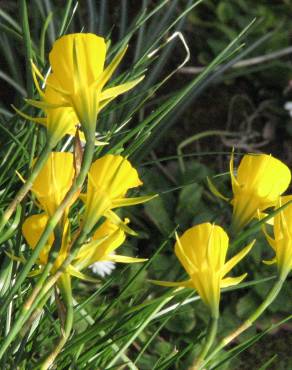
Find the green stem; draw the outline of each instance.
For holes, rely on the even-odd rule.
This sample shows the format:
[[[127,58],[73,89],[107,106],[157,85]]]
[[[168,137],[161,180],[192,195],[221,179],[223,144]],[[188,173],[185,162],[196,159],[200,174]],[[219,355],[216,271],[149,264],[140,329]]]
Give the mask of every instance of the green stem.
[[[207,331],[207,335],[202,349],[193,366],[190,370],[196,370],[200,369],[200,367],[203,361],[210,349],[213,344],[216,337],[218,326],[218,317],[211,317],[208,327]]]
[[[206,364],[222,349],[226,346],[242,333],[253,325],[253,324],[258,318],[275,299],[279,293],[285,280],[285,278],[280,277],[276,282],[272,289],[270,291],[266,298],[256,310],[250,316],[247,320],[234,331],[220,341],[219,345],[212,352],[206,359],[202,365],[199,369],[205,368]]]
[[[62,335],[53,351],[42,364],[40,368],[41,370],[45,370],[49,369],[54,362],[55,359],[61,351],[68,339],[70,335],[72,329],[74,316],[72,292],[71,285],[70,276],[63,274],[61,282],[61,290],[64,301],[66,308],[66,318],[64,327],[62,331]],[[62,280],[66,280],[65,284],[62,284]]]
[[[32,53],[33,55],[32,49],[30,33],[27,7],[26,0],[20,0],[20,8],[21,22],[25,49],[26,71],[26,83],[28,97],[33,95],[33,81],[31,73],[31,65]]]
[[[75,194],[80,191],[89,170],[94,152],[94,140],[87,140],[84,155],[80,172],[76,179],[71,188],[58,208],[55,213],[48,222],[41,236],[30,257],[27,261],[21,272],[19,274],[14,286],[2,302],[1,301],[2,305],[0,311],[1,316],[6,310],[9,303],[29,273],[32,267],[35,263],[41,251],[44,247],[51,234],[52,234],[57,224],[61,218],[65,210],[70,204]]]
[[[42,293],[48,292],[56,283],[59,279],[66,271],[66,269],[75,258],[78,251],[86,239],[88,233],[86,229],[82,229],[80,233],[72,244],[70,253],[63,262],[54,274],[54,275],[50,276],[47,282],[42,288]]]
[[[233,136],[238,136],[238,134],[232,132],[220,130],[210,130],[208,131],[204,131],[194,135],[184,140],[179,144],[177,148],[178,160],[181,172],[184,173],[186,169],[184,163],[183,158],[183,154],[182,149],[187,146],[200,139],[205,137],[212,136],[230,136],[235,137]]]
[[[26,321],[21,331],[20,332],[20,336],[22,339],[30,328],[33,323],[38,317],[42,312],[43,307],[51,296],[52,292],[50,291],[49,293],[48,291],[45,295],[41,295],[41,297],[38,301],[36,305],[33,308],[32,306],[32,311],[30,312],[30,316],[28,321]]]
[[[29,318],[44,296],[49,293],[52,288],[63,274],[65,273],[66,268],[72,261],[75,257],[78,252],[79,247],[82,245],[87,235],[87,231],[83,229],[74,242],[72,246],[71,253],[67,257],[62,264],[55,273],[54,275],[50,276],[45,285],[43,284],[50,271],[51,268],[54,262],[55,252],[57,254],[56,247],[54,252],[50,254],[50,259],[47,264],[42,274],[29,298],[23,306],[20,314],[17,320],[8,335],[4,340],[1,346],[0,351],[0,360],[4,354],[6,350],[19,332],[22,328],[25,323]]]
[[[52,150],[52,147],[49,142],[48,142],[41,153],[36,162],[28,178],[20,189],[17,193],[15,197],[6,209],[3,214],[0,221],[0,232],[1,232],[10,218],[14,212],[17,206],[22,200],[31,188],[34,181],[46,162],[49,155]]]
[[[17,319],[9,333],[5,338],[0,348],[0,359],[3,359],[2,358],[12,341],[13,341],[24,325],[29,319],[35,309],[38,309],[45,304],[50,295],[48,291],[46,291],[39,294],[38,294],[34,301],[31,304],[27,305],[25,304],[22,308],[20,313]]]
[[[50,272],[55,260],[54,258],[57,252],[61,247],[63,234],[61,229],[57,226],[55,234],[55,240],[53,245],[51,249],[53,252],[50,256],[49,260],[45,266],[43,271],[34,288],[29,297],[22,307],[19,315],[12,328],[7,335],[4,340],[1,346],[0,353],[0,359],[5,352],[8,347],[15,338],[22,328],[27,321],[31,322],[31,316],[35,309],[37,309],[40,305],[40,310],[46,301],[46,296],[50,296],[50,291],[42,289],[45,281]],[[42,304],[42,300],[44,303]]]

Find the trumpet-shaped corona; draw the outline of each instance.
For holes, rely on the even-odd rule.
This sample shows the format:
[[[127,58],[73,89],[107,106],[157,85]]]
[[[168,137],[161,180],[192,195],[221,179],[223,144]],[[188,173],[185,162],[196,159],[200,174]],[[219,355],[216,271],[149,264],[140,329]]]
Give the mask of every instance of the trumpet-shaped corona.
[[[283,194],[288,187],[291,180],[291,173],[289,169],[284,163],[270,155],[262,154],[246,154],[240,162],[237,172],[237,176],[234,175],[233,164],[233,155],[230,162],[230,170],[233,193],[232,205],[233,203],[233,216],[232,225],[234,231],[238,231],[251,221],[258,213],[263,211],[269,207],[276,205],[281,194]]]
[[[229,239],[225,231],[219,226],[208,223],[204,223],[188,229],[181,237],[177,237],[177,241],[175,245],[175,253],[180,262],[189,276],[188,280],[180,282],[174,282],[152,281],[160,285],[184,287],[192,288],[196,290],[205,304],[209,306],[211,312],[214,317],[218,316],[220,296],[220,289],[226,287],[238,284],[248,275],[244,274],[238,277],[225,277],[231,270],[250,250],[255,242],[253,242],[244,248],[236,255],[226,262],[226,257],[228,249]]]
[[[288,204],[285,208],[275,215],[274,220],[274,224],[273,228],[274,234],[274,239],[269,236],[267,232],[264,227],[265,234],[270,245],[275,253],[275,257],[270,261],[265,261],[265,263],[270,264],[276,263],[279,273],[280,277],[284,280],[291,270],[292,268],[292,204]],[[284,196],[280,198],[278,206],[282,206],[289,202],[292,202],[292,195],[288,196]]]
[[[42,209],[45,210],[48,215],[52,216],[62,201],[69,190],[71,188],[75,173],[73,163],[73,154],[64,152],[52,152],[49,157],[46,163],[38,175],[33,184],[31,191],[35,194]]]
[[[63,36],[55,42],[49,56],[50,63],[52,71],[46,81],[34,64],[32,64],[34,81],[41,97],[41,101],[27,99],[28,103],[47,112],[51,109],[63,109],[70,120],[62,125],[63,131],[58,134],[59,139],[65,133],[70,133],[72,126],[80,123],[86,135],[94,135],[98,112],[117,96],[131,89],[142,80],[143,77],[122,84],[114,87],[104,88],[125,54],[126,48],[120,51],[108,66],[104,67],[106,55],[106,44],[103,38],[90,33],[77,33]],[[44,93],[38,84],[37,77],[43,80],[46,85]],[[49,123],[46,120],[48,128]]]
[[[137,171],[126,158],[118,155],[111,155],[109,154],[95,161],[91,167],[88,176],[87,194],[81,198],[85,201],[85,209],[84,222],[90,230],[102,215],[110,218],[115,217],[111,209],[119,207],[134,205],[145,202],[153,198],[153,196],[148,196],[132,198],[126,198],[126,194],[129,189],[142,185],[142,181],[140,179]]]

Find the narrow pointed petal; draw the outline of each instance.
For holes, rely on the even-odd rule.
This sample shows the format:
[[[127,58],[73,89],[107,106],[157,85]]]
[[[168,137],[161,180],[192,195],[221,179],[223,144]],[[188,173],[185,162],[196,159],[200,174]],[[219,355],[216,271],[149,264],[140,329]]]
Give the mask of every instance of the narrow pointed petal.
[[[33,117],[28,115],[24,113],[18,109],[13,105],[10,106],[17,112],[15,113],[17,113],[24,118],[29,121],[30,121],[42,124],[42,125],[46,126],[47,119],[45,118],[37,117]]]
[[[75,266],[69,265],[66,270],[69,274],[78,278],[82,280],[94,283],[96,283],[100,282],[100,280],[92,277],[81,272],[74,267]]]
[[[246,278],[247,274],[248,273],[246,273],[236,277],[229,277],[222,279],[220,284],[220,288],[225,288],[227,287],[236,285],[240,283]]]
[[[229,166],[230,167],[230,171],[231,181],[233,192],[237,192],[236,191],[239,187],[238,181],[237,180],[234,174],[234,147],[231,154],[231,156]]]
[[[142,258],[138,258],[126,256],[118,255],[114,254],[116,255],[112,255],[108,256],[108,260],[119,263],[139,263],[147,261],[149,259]]]
[[[230,199],[226,197],[220,192],[219,191],[215,185],[214,184],[209,177],[207,177],[207,181],[209,189],[214,196],[219,198],[225,201],[229,202],[230,200]]]
[[[107,99],[104,100],[99,103],[99,111],[103,110],[110,102],[114,100],[114,96],[113,98]]]
[[[104,216],[111,222],[116,225],[124,231],[129,234],[135,236],[137,236],[137,233],[129,227],[127,225],[117,214],[110,210],[109,210],[105,212]]]
[[[96,88],[101,88],[106,84],[113,74],[120,63],[125,54],[127,50],[127,46],[120,51],[118,53],[111,62],[105,69],[95,83],[94,83]]]
[[[100,101],[101,101],[114,98],[132,89],[133,88],[143,80],[145,76],[143,76],[135,80],[110,88],[106,89],[101,93],[100,97]]]
[[[32,71],[32,75],[35,86],[38,92],[41,97],[44,97],[44,91],[41,89],[37,79],[36,75],[39,76],[44,82],[44,79],[42,75],[35,65],[31,59]]]
[[[265,225],[263,225],[262,230],[267,240],[271,247],[275,250],[276,248],[276,242],[268,233]]]
[[[112,201],[113,206],[114,208],[118,208],[127,206],[131,206],[144,203],[149,201],[153,199],[159,195],[156,194],[154,195],[137,197],[133,198],[128,198],[116,199]]]
[[[156,280],[151,280],[151,279],[147,281],[154,284],[166,287],[174,287],[189,288],[193,288],[192,280],[187,280],[179,282],[172,282]]]
[[[275,257],[271,260],[263,260],[263,263],[267,265],[271,265],[277,263],[277,258]]]
[[[46,102],[30,99],[25,99],[25,100],[28,104],[37,108],[39,108],[43,110],[57,108],[65,107],[69,107],[70,105],[67,103],[61,102],[63,103],[57,104],[53,104]]]
[[[221,271],[222,275],[220,276],[224,277],[227,273],[231,271],[231,269],[241,261],[249,252],[253,246],[256,240],[254,240],[250,243],[237,254],[230,259],[230,260],[226,262]]]

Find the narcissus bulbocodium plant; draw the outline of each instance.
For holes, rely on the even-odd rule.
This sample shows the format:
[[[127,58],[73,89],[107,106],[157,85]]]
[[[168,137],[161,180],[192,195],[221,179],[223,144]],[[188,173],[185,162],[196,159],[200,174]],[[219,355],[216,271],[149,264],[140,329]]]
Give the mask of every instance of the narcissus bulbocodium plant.
[[[88,33],[77,33],[63,36],[55,42],[49,56],[51,71],[47,78],[43,76],[34,63],[32,63],[33,76],[35,84],[41,99],[40,101],[36,100],[28,99],[27,103],[44,110],[47,118],[34,118],[33,120],[46,126],[51,140],[56,143],[66,134],[72,135],[77,124],[81,125],[87,139],[94,137],[97,118],[98,113],[113,99],[131,89],[139,83],[145,76],[142,76],[134,80],[123,83],[113,87],[105,87],[111,77],[125,54],[127,48],[123,48],[115,57],[109,65],[105,68],[106,50],[106,44],[105,39],[94,34]],[[41,79],[45,85],[44,92],[41,88],[38,82],[37,77]]]
[[[270,261],[263,261],[267,264],[276,264],[278,269],[279,276],[281,280],[285,280],[292,268],[292,204],[284,208],[278,213],[274,216],[273,221],[273,230],[274,238],[271,237],[266,230],[266,228],[264,225],[264,231],[267,239],[270,245],[275,253],[275,257]],[[287,203],[292,201],[292,196],[291,195],[285,196],[279,198],[278,208],[284,205]]]
[[[178,282],[153,281],[159,285],[168,286],[192,288],[196,290],[205,304],[209,307],[212,317],[218,318],[221,288],[223,288],[239,284],[247,275],[246,273],[237,277],[225,277],[232,269],[249,252],[253,245],[254,241],[241,250],[241,251],[226,262],[226,258],[229,244],[229,239],[227,234],[220,226],[208,223],[204,223],[192,227],[184,232],[182,236],[178,237],[175,246],[175,253],[177,257],[189,276],[189,280]]]
[[[236,176],[234,175],[233,162],[233,154],[230,163],[230,171],[233,194],[233,198],[231,202],[233,206],[232,228],[235,232],[240,230],[259,214],[268,208],[276,205],[280,196],[287,190],[291,180],[291,173],[289,169],[284,163],[270,155],[262,154],[245,154],[238,167]]]
[[[128,81],[117,86],[105,87],[121,61],[126,51],[126,47],[119,51],[109,65],[105,67],[106,51],[106,44],[104,38],[88,33],[77,33],[63,36],[55,42],[49,56],[51,66],[49,75],[46,79],[32,61],[32,67],[33,79],[41,100],[27,99],[28,103],[43,110],[45,117],[32,117],[15,108],[18,113],[26,119],[41,124],[47,128],[47,142],[37,164],[33,169],[27,181],[19,191],[15,199],[9,205],[0,219],[0,231],[5,226],[18,204],[29,190],[32,182],[42,166],[49,153],[66,134],[74,135],[79,124],[84,132],[80,134],[81,140],[87,140],[90,144],[87,149],[86,160],[83,167],[87,169],[93,155],[92,143],[99,145],[107,144],[95,139],[95,130],[98,113],[117,96],[130,90],[142,80],[144,76]],[[87,172],[85,169],[78,182],[82,183]],[[38,77],[43,82],[44,90],[39,86]]]
[[[36,246],[49,219],[55,212],[70,188],[75,175],[73,153],[57,152],[52,152],[36,179],[31,190],[36,197],[37,203],[44,212],[27,218],[23,225],[23,235],[32,249]],[[124,223],[118,216],[113,217],[114,222],[107,220],[102,223],[93,234],[92,240],[84,244],[79,250],[72,263],[67,267],[66,272],[83,279],[92,280],[79,271],[98,261],[110,261],[128,263],[141,262],[146,260],[130,257],[122,256],[112,253],[125,241],[125,232],[120,227],[121,223],[126,229],[127,219]],[[108,155],[97,160],[93,165],[97,172],[91,171],[92,179],[103,191],[102,196],[109,197],[114,202],[113,195],[119,195],[118,200],[122,199],[126,202],[126,191],[131,187],[141,185],[137,171],[132,166],[129,161],[120,156]],[[70,252],[71,243],[75,238],[70,231],[70,224],[68,216],[69,208],[64,213],[61,226],[61,247],[52,269],[52,273],[57,270]],[[48,256],[56,238],[52,233],[45,247],[40,253],[38,263],[43,266],[48,262]],[[85,219],[79,227],[83,227],[86,221],[90,223],[92,229],[104,214],[103,212],[96,214],[94,204],[91,214],[94,220],[90,220],[90,216],[85,212]],[[111,183],[113,175],[122,181],[123,185],[119,182]],[[79,194],[75,195],[71,204],[77,200]],[[91,193],[86,199],[95,199]],[[135,202],[145,201],[144,196],[140,199]],[[121,207],[122,201],[114,205]],[[118,165],[122,163],[124,167]],[[102,201],[102,197],[98,198]]]

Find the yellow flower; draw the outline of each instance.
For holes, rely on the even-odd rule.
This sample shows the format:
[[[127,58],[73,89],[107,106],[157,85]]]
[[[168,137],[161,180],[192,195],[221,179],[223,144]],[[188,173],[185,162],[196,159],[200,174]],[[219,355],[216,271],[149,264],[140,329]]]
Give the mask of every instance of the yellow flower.
[[[47,78],[45,93],[40,89],[36,76],[45,80],[33,63],[33,75],[36,86],[43,101],[27,100],[31,105],[41,108],[45,110],[49,108],[62,108],[66,107],[71,109],[70,115],[74,111],[74,124],[80,123],[85,133],[85,136],[94,134],[98,112],[117,96],[131,89],[143,79],[143,77],[134,80],[111,88],[104,89],[104,87],[114,72],[125,53],[126,49],[121,50],[110,64],[105,69],[106,47],[105,40],[101,37],[88,33],[77,33],[63,36],[55,42],[49,56],[52,72]]]
[[[291,270],[292,268],[292,204],[290,204],[285,208],[275,215],[274,219],[274,224],[273,228],[274,234],[274,239],[270,237],[264,228],[265,235],[270,245],[273,249],[275,253],[275,257],[270,261],[265,261],[265,263],[270,264],[276,263],[277,265],[280,277],[284,280]],[[292,196],[287,196],[281,197],[278,205],[279,207],[284,205],[287,203],[292,201]]]
[[[40,237],[49,219],[48,215],[45,213],[41,213],[43,214],[34,215],[27,218],[24,222],[22,226],[22,232],[27,242],[33,250],[37,244]],[[49,238],[44,248],[41,252],[39,256],[39,264],[44,265],[47,263],[49,251],[54,241],[54,235],[52,234]]]
[[[69,190],[71,188],[75,173],[73,162],[73,154],[64,152],[52,152],[49,157],[46,163],[43,167],[33,183],[31,190],[35,195],[43,210],[44,210],[51,216],[53,215]]]
[[[247,154],[242,159],[238,168],[236,178],[233,169],[233,155],[230,162],[230,170],[233,193],[233,216],[232,225],[234,230],[237,231],[241,229],[253,219],[260,212],[276,204],[280,196],[288,187],[291,180],[291,173],[288,167],[279,160],[270,155],[262,154]]]
[[[253,245],[254,241],[225,263],[229,243],[229,239],[225,231],[219,226],[208,223],[204,223],[188,229],[181,237],[177,237],[177,241],[175,245],[175,253],[177,257],[189,276],[188,280],[180,282],[174,282],[152,281],[160,285],[184,287],[192,288],[196,290],[205,304],[209,306],[211,312],[214,317],[218,316],[220,296],[220,292],[221,288],[237,285],[248,275],[244,274],[238,277],[225,277],[238,262],[249,252]]]
[[[114,208],[133,205],[145,202],[153,198],[153,196],[148,196],[132,198],[126,198],[126,194],[129,189],[137,187],[142,184],[137,171],[128,160],[118,155],[111,155],[109,154],[95,161],[91,166],[88,176],[87,194],[81,197],[85,203],[85,209],[84,222],[89,231],[93,227],[101,216],[105,216],[115,222],[118,222],[119,218],[110,210]]]
[[[110,261],[126,263],[133,263],[146,261],[143,259],[130,257],[113,254],[116,249],[122,245],[125,240],[125,233],[118,226],[107,221],[105,221],[95,232],[91,242],[86,244],[81,247],[72,263],[68,266],[65,272],[66,273],[84,280],[95,281],[94,279],[81,272],[81,271],[97,261]],[[41,236],[44,229],[49,218],[46,212],[28,217],[23,224],[22,228],[22,232],[29,246],[33,249]],[[52,272],[56,271],[68,255],[70,246],[69,223],[67,219],[64,226],[62,240],[62,244],[56,260],[52,268]],[[51,248],[55,240],[53,233],[49,239],[46,246],[42,251],[39,257],[38,263],[42,266],[46,265],[48,261],[48,256]]]
[[[47,133],[52,149],[66,134],[73,136],[75,135],[78,122],[78,120],[74,112],[71,108],[49,108],[44,110],[46,115],[45,117],[32,117],[24,113],[13,106],[14,110],[21,116],[30,121],[41,124],[43,126],[47,129]],[[80,137],[84,142],[84,137],[83,133],[80,133]]]
[[[81,269],[87,267],[96,262],[103,261],[110,261],[122,263],[133,263],[146,261],[146,259],[137,258],[125,256],[114,254],[115,250],[124,243],[126,236],[124,231],[115,224],[107,220],[95,231],[91,242],[81,247],[81,248],[76,258],[75,264],[76,268]],[[129,219],[124,222],[128,223]]]

